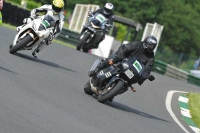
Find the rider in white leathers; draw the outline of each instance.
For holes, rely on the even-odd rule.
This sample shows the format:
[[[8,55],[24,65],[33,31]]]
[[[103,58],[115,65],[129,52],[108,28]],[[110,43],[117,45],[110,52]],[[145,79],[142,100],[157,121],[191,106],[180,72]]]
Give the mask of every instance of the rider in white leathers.
[[[36,14],[40,12],[45,12],[43,13],[48,14],[52,16],[53,16],[56,22],[56,23],[52,32],[49,36],[45,41],[40,43],[37,48],[33,51],[32,55],[36,58],[37,58],[37,55],[39,52],[40,51],[48,45],[51,44],[52,40],[58,36],[58,35],[61,31],[63,27],[64,23],[64,15],[63,11],[64,5],[64,1],[62,0],[53,0],[51,5],[44,5],[38,8],[32,10],[30,14],[30,17],[23,20],[24,24],[26,24],[28,23],[37,17],[37,15]],[[17,31],[19,31],[21,27],[23,27],[23,25],[18,27],[17,26]]]

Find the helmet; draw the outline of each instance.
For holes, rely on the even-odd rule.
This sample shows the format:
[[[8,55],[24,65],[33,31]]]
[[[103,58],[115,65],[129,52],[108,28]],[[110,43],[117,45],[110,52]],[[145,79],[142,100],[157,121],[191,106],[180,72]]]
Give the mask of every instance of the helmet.
[[[143,47],[145,51],[149,53],[153,52],[153,51],[155,48],[157,44],[157,40],[154,36],[150,35],[151,36],[147,36],[144,40],[143,43]]]
[[[52,3],[52,7],[53,11],[57,13],[61,12],[64,8],[64,1],[62,0],[53,0]]]
[[[112,3],[106,3],[103,10],[104,14],[107,15],[111,14],[112,11],[114,7]]]

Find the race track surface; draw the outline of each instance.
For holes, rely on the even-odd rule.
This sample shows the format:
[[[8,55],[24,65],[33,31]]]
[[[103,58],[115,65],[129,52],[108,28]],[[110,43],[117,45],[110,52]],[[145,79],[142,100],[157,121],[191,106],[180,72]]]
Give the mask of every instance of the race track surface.
[[[85,94],[83,88],[84,85],[88,79],[87,73],[95,60],[99,58],[99,57],[81,52],[75,50],[58,44],[54,43],[47,47],[39,55],[37,60],[31,55],[32,51],[21,51],[14,55],[10,54],[8,48],[14,39],[15,31],[4,27],[0,27],[0,133],[182,133],[184,132],[174,121],[166,109],[165,101],[168,91],[172,90],[187,91],[191,92],[200,91],[199,87],[168,77],[154,73],[153,74],[156,78],[154,82],[147,81],[141,86],[135,85],[137,92],[135,93],[130,90],[123,94],[114,98],[112,103],[107,102],[103,104],[98,102],[94,97]],[[192,132],[182,120],[178,106],[178,94],[175,94],[172,99],[172,108],[177,117],[189,132]]]

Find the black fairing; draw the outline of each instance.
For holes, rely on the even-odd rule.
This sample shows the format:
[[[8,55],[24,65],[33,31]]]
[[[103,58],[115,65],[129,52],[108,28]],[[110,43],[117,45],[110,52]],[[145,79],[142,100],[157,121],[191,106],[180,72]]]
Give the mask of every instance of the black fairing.
[[[81,32],[81,35],[85,33],[83,32],[88,32],[86,33],[90,34],[90,38],[86,41],[85,48],[85,49],[89,49],[93,48],[94,45],[100,42],[102,38],[103,38],[105,34],[103,29],[105,28],[102,28],[106,26],[104,26],[105,24],[106,23],[102,23],[96,19],[95,18],[95,17],[89,21],[88,22],[86,25],[85,24]],[[92,27],[92,23],[96,26],[100,27],[98,28],[96,28]]]
[[[102,70],[97,74],[96,78],[92,80],[93,85],[99,88],[100,90],[104,85],[105,87],[105,83],[108,84],[112,79],[112,81],[121,80],[126,84],[133,84],[138,82],[142,73],[144,70],[144,65],[138,61],[135,57],[132,57],[132,58],[128,60],[124,60],[124,61],[120,63],[115,66],[109,66]],[[128,68],[134,75],[131,79],[125,74],[125,72]],[[113,80],[114,79],[116,80]]]

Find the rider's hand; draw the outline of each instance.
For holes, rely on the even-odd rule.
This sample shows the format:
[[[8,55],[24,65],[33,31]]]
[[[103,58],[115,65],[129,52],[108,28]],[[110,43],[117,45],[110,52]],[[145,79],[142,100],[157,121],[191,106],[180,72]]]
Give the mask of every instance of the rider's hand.
[[[138,84],[141,86],[143,83],[143,81],[139,81]]]
[[[108,60],[108,62],[111,66],[112,65],[114,64],[112,60]]]

